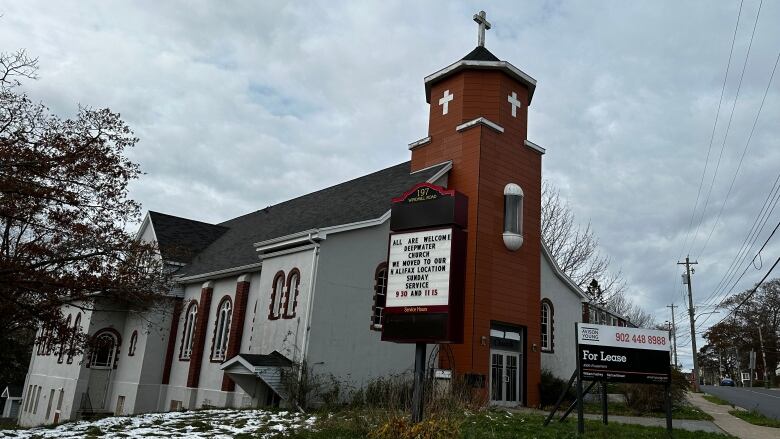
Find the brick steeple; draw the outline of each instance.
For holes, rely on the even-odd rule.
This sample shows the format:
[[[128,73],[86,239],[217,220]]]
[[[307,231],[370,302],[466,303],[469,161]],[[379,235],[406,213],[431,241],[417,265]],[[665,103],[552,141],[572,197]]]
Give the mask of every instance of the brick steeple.
[[[469,196],[464,343],[451,346],[455,364],[451,365],[457,374],[476,374],[485,377],[485,391],[489,393],[490,372],[491,324],[504,324],[519,328],[524,334],[521,350],[521,364],[523,379],[520,392],[525,405],[535,406],[539,404],[540,356],[540,273],[541,157],[544,150],[527,140],[528,109],[536,86],[535,80],[507,61],[502,61],[483,46],[478,46],[465,57],[425,78],[426,101],[430,104],[428,136],[410,145],[413,172],[449,160],[454,164],[448,178],[448,186]],[[524,193],[523,212],[523,245],[516,251],[509,250],[503,243],[504,189],[509,182],[519,185]]]

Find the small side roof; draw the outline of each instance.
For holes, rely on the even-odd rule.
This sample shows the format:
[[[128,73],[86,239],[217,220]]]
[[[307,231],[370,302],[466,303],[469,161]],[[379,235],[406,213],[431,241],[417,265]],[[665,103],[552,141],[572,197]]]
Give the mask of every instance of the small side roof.
[[[21,398],[23,391],[23,385],[7,385],[4,389],[0,395],[0,397],[5,398]]]
[[[194,256],[200,252],[226,232],[228,228],[221,226],[152,211],[148,212],[163,259],[167,261],[186,263],[191,262]]]

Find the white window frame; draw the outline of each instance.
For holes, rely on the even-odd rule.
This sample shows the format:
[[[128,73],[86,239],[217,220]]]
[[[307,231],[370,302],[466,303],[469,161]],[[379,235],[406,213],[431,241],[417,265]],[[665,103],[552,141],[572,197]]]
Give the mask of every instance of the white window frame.
[[[274,305],[274,316],[278,318],[282,317],[282,311],[284,307],[285,297],[285,276],[278,276],[276,280],[276,302]]]
[[[97,369],[111,369],[113,367],[117,353],[118,338],[110,332],[104,332],[99,334],[95,341],[95,347],[91,353],[90,362],[90,368]],[[109,351],[108,360],[105,364],[97,364],[96,362],[97,356],[100,350],[100,339],[109,338],[112,343],[111,350]]]
[[[221,304],[217,312],[217,317],[215,329],[214,346],[212,356],[212,360],[225,360],[230,333],[230,326],[232,318],[232,301],[226,298]]]
[[[552,351],[552,309],[548,302],[541,302],[541,325],[544,325],[544,329],[541,334],[541,349],[544,351]]]
[[[194,337],[197,320],[198,304],[193,302],[188,308],[185,318],[184,331],[184,337],[182,341],[181,359],[190,359],[194,342]]]

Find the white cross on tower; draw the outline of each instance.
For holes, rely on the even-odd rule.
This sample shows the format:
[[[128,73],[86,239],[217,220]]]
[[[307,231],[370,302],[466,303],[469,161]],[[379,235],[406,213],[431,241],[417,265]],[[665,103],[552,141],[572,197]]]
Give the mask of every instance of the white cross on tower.
[[[454,99],[454,95],[450,94],[449,90],[445,90],[443,97],[439,99],[439,105],[443,106],[443,110],[442,114],[444,115],[448,114],[448,103]]]
[[[517,98],[516,92],[512,92],[511,95],[508,95],[508,101],[511,105],[511,109],[512,117],[516,117],[517,109],[521,107],[521,102]]]
[[[491,25],[486,19],[486,15],[485,11],[481,11],[473,16],[474,21],[479,24],[478,41],[478,46],[484,47],[485,43],[485,30],[491,29]]]

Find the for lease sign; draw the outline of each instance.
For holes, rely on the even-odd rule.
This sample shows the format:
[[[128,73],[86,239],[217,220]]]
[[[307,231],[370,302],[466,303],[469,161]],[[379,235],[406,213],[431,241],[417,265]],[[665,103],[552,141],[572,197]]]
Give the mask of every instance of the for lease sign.
[[[391,234],[388,264],[388,278],[386,308],[404,308],[404,312],[425,312],[436,311],[430,307],[447,306],[449,302],[450,262],[452,250],[452,227],[439,229]]]
[[[620,382],[653,383],[663,384],[670,382],[670,343],[668,331],[577,323],[577,351],[580,376],[586,380],[602,380]]]

